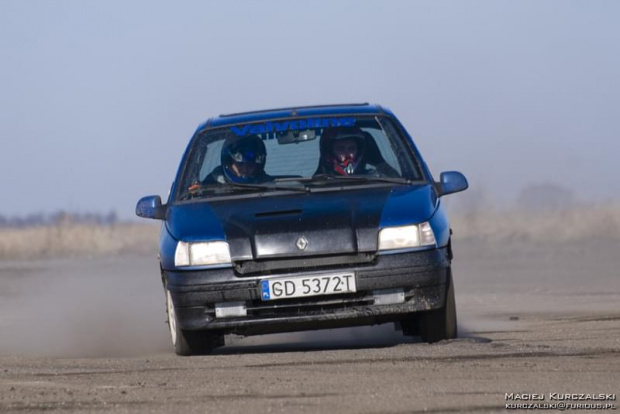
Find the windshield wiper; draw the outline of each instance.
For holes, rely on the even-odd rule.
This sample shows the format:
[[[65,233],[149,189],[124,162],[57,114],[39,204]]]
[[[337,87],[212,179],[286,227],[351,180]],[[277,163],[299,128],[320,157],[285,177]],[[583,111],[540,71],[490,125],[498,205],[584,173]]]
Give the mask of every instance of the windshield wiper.
[[[252,183],[241,183],[227,182],[219,187],[227,187],[231,188],[246,189],[271,190],[286,191],[290,191],[305,192],[307,191],[305,187],[295,186],[279,186],[273,183],[256,184]]]
[[[307,192],[306,188],[302,186],[280,186],[268,183],[260,184],[227,182],[220,184],[212,184],[195,186],[180,197],[178,198],[181,200],[185,200],[197,197],[201,197],[211,192],[220,194],[222,189],[228,191],[232,189],[267,190],[288,191]]]
[[[383,182],[399,184],[410,184],[414,181],[405,178],[397,177],[381,177],[375,176],[353,175],[318,174],[311,177],[300,177],[296,178],[292,177],[288,178],[276,179],[275,182],[282,182],[297,181],[303,183],[311,183],[323,181],[338,181],[340,180],[365,183],[370,182]]]
[[[280,191],[284,191],[307,192],[311,190],[307,187],[303,186],[276,185],[276,183],[298,182],[303,183],[331,182],[346,181],[360,183],[365,183],[382,182],[398,184],[412,184],[413,180],[399,177],[384,177],[357,175],[318,174],[311,177],[294,177],[278,178],[271,182],[259,184],[253,183],[239,183],[229,182],[218,184],[201,185],[196,187],[179,197],[180,200],[185,200],[197,197],[202,197],[210,192],[219,193],[233,189],[258,190],[269,191],[273,190]]]

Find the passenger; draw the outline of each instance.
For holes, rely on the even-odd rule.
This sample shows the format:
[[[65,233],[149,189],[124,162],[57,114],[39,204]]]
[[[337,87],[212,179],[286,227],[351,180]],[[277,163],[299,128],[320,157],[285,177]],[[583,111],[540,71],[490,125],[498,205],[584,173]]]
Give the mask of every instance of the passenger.
[[[224,183],[228,182],[244,184],[260,183],[270,181],[271,177],[265,173],[264,169],[266,160],[266,149],[262,140],[258,136],[253,135],[245,137],[230,137],[224,143],[221,152],[221,165],[215,168],[204,180],[202,184]]]
[[[364,156],[364,143],[365,139],[361,130],[356,127],[336,127],[327,129],[323,132],[320,142],[320,162],[315,174],[333,174],[342,175],[363,174],[365,169],[362,160]]]
[[[324,130],[320,142],[320,162],[315,174],[358,175],[385,176],[398,177],[398,173],[384,161],[378,148],[371,135],[357,127],[336,127]]]

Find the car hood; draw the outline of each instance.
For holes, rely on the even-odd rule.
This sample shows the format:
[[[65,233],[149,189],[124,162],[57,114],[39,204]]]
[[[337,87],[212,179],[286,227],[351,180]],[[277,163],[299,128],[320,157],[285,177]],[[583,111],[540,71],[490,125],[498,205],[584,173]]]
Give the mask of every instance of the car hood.
[[[262,197],[197,202],[170,206],[167,221],[167,229],[175,239],[188,241],[226,240],[229,244],[232,261],[273,258],[355,253],[377,251],[378,228],[389,226],[415,223],[428,220],[434,212],[435,202],[434,191],[430,185],[415,186],[376,187],[286,195],[272,194]]]

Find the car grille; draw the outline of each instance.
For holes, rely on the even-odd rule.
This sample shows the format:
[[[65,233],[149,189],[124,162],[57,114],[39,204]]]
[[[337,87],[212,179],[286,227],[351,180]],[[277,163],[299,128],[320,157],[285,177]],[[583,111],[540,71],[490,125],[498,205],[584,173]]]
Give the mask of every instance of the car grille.
[[[253,301],[248,307],[248,316],[261,317],[294,316],[320,314],[326,311],[337,309],[345,309],[349,307],[368,305],[373,303],[373,297],[366,292],[360,292],[356,294],[336,295],[326,298],[310,298],[281,300],[274,302]]]
[[[353,265],[362,265],[367,264],[371,265],[376,260],[376,255],[371,253],[363,253],[354,255],[337,255],[310,257],[306,257],[302,258],[298,257],[292,259],[288,258],[278,259],[235,262],[234,266],[235,271],[238,276],[252,276],[266,274],[271,274],[285,273],[294,270],[319,270],[323,268],[329,268],[336,269],[340,267],[345,267]]]

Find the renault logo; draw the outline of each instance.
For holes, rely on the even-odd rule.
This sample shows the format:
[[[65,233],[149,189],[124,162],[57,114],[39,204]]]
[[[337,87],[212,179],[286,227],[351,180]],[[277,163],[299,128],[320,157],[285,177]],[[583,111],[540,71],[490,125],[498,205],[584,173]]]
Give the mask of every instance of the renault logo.
[[[303,236],[302,236],[298,238],[296,242],[296,245],[299,250],[305,250],[308,244],[308,240]]]

